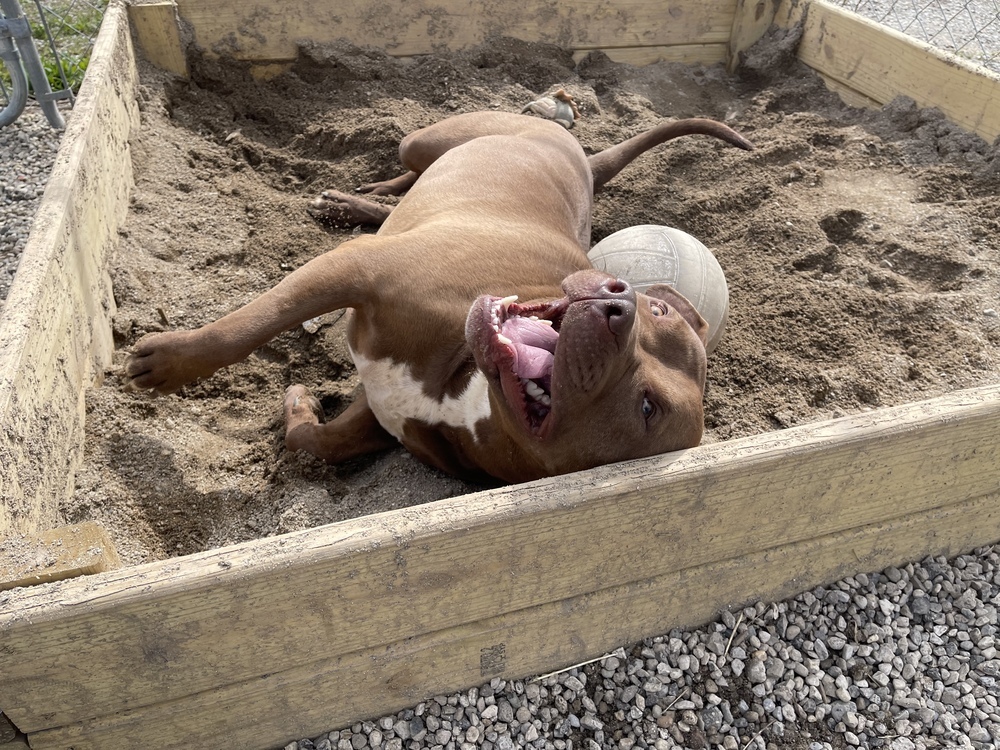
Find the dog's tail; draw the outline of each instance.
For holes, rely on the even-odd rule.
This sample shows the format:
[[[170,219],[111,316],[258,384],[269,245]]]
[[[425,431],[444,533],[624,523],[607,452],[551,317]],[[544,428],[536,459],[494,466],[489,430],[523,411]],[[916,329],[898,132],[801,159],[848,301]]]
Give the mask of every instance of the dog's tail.
[[[623,142],[589,157],[589,161],[596,191],[618,174],[621,170],[642,153],[669,140],[685,135],[696,134],[709,135],[727,142],[739,148],[750,151],[754,149],[754,145],[734,130],[720,122],[701,118],[693,118],[663,123]]]

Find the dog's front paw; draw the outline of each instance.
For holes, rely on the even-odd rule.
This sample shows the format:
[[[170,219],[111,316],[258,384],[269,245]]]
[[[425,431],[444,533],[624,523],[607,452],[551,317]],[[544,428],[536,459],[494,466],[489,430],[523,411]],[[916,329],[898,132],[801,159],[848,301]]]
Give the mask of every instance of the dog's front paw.
[[[201,347],[197,339],[198,331],[179,331],[146,335],[137,342],[125,365],[125,373],[133,387],[165,394],[174,392],[184,385],[200,378],[208,377],[220,368],[200,353]]]

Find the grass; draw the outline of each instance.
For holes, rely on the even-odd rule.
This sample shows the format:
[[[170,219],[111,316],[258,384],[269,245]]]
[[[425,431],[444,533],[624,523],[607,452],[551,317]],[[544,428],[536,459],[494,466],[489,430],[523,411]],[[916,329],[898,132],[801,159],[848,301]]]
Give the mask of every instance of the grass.
[[[91,50],[107,5],[107,0],[54,0],[39,5],[29,0],[22,0],[22,8],[28,21],[51,89],[57,91],[68,88],[75,93],[79,90],[90,58]],[[10,83],[9,73],[0,65],[0,82],[9,89]],[[65,84],[60,73],[56,57],[52,50],[53,44],[57,50],[66,79]],[[0,102],[4,102],[5,98],[0,91]],[[52,37],[51,45],[45,24]],[[39,6],[44,14],[44,25]]]

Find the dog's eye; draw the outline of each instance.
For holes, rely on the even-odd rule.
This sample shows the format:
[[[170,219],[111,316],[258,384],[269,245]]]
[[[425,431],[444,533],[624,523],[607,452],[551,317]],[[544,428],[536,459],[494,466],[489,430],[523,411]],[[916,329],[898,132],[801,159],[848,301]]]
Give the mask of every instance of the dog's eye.
[[[657,317],[666,315],[668,311],[664,303],[655,301],[651,301],[650,304],[652,314]]]
[[[647,397],[643,399],[642,406],[642,414],[645,420],[649,420],[656,412],[656,405]]]

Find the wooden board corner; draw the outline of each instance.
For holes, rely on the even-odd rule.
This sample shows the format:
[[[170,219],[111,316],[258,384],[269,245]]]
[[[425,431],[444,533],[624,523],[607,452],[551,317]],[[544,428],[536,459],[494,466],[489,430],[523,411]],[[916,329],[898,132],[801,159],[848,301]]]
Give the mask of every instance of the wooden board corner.
[[[92,520],[81,523],[57,528],[37,534],[9,536],[0,540],[0,591],[113,570],[122,566],[117,550],[104,528]]]

